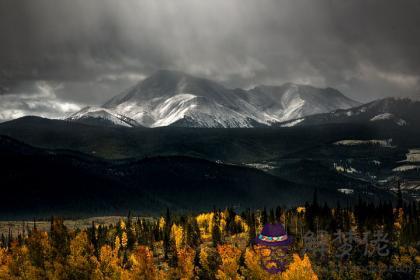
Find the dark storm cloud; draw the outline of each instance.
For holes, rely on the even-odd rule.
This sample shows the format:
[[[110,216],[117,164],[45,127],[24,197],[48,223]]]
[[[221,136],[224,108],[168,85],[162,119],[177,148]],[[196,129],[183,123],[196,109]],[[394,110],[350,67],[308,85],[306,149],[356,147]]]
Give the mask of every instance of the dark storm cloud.
[[[39,96],[39,81],[50,84],[50,89],[54,91],[48,98],[80,104],[91,104],[100,103],[158,69],[175,69],[218,80],[231,87],[248,87],[258,84],[279,84],[290,81],[338,88],[351,97],[364,101],[386,96],[402,96],[419,94],[420,82],[420,1],[354,0],[350,1],[334,0],[254,0],[127,0],[123,1],[101,0],[2,0],[0,4],[0,91],[4,93],[0,100],[4,107],[5,96],[10,99],[12,95]],[[21,91],[22,85],[27,85],[27,90]]]

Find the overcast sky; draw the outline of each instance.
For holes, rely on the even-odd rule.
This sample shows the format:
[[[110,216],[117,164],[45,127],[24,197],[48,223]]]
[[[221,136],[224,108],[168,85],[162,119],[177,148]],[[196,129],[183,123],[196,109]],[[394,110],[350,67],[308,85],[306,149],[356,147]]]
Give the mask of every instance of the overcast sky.
[[[416,0],[289,0],[123,0],[0,0],[0,121],[31,113],[55,118],[86,105],[99,104],[159,69],[173,69],[216,80],[227,86],[248,88],[258,84],[278,85],[289,82],[335,87],[351,98],[364,102],[387,96],[420,96],[420,1]]]

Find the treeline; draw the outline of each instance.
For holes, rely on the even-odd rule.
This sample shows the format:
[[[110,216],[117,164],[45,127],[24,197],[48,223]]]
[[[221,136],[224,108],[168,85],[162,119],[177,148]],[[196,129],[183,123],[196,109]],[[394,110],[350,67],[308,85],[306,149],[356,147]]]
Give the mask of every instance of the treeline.
[[[332,208],[328,204],[319,205],[315,192],[313,202],[291,209],[279,207],[270,209],[248,210],[238,213],[233,208],[219,209],[197,215],[179,215],[168,210],[159,218],[139,218],[129,215],[115,224],[101,225],[94,223],[87,229],[68,229],[61,218],[52,218],[49,232],[38,230],[36,222],[17,235],[2,235],[0,241],[0,279],[319,279],[418,279],[420,275],[419,267],[420,205],[415,202],[405,203],[401,200],[394,206],[390,203],[373,204],[360,200],[352,207],[344,207],[339,204]],[[287,270],[280,274],[272,275],[265,271],[260,264],[261,258],[252,243],[266,223],[281,223],[295,240],[290,249],[291,262]]]

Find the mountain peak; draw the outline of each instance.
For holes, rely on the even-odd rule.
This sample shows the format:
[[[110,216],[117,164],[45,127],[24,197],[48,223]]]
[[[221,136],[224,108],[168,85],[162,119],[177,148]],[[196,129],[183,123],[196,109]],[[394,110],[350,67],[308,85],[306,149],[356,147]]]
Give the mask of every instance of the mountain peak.
[[[107,110],[94,109],[87,112],[92,117],[102,116],[116,121],[125,115],[130,121],[130,125],[134,121],[143,126],[152,127],[172,125],[179,125],[199,127],[252,127],[266,125],[312,114],[327,112],[338,109],[346,109],[360,104],[347,98],[338,91],[330,88],[326,89],[321,89],[310,86],[291,83],[287,83],[281,86],[260,86],[248,91],[236,89],[229,89],[214,81],[193,76],[183,72],[163,69],[158,71],[131,88],[110,100],[101,107]],[[83,116],[86,112],[81,111]]]
[[[188,77],[192,77],[190,75],[180,71],[176,71],[172,70],[163,69],[155,72],[147,78],[141,82],[139,83],[148,82],[146,81],[161,82],[176,81],[180,79]]]

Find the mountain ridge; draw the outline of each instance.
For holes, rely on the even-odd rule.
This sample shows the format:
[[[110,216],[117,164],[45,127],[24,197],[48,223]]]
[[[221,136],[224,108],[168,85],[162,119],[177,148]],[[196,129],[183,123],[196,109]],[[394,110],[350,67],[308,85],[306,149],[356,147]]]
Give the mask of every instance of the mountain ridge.
[[[420,118],[420,101],[413,100],[409,98],[400,98],[390,97],[388,98],[380,99],[353,108],[341,110],[337,110],[327,113],[317,114],[281,123],[279,126],[300,126],[317,125],[347,123],[370,123],[374,122],[382,124],[389,124],[398,126],[417,125]]]
[[[178,71],[160,70],[127,90],[115,96],[101,106],[108,113],[112,116],[122,116],[134,121],[139,125],[147,127],[156,127],[173,125],[177,126],[198,127],[220,127],[225,128],[267,126],[298,117],[327,112],[337,109],[345,109],[361,104],[348,98],[338,91],[331,88],[321,89],[313,87],[288,83],[281,86],[260,86],[250,90],[236,89],[229,89],[218,83],[208,79],[200,78]],[[69,120],[77,121],[81,119],[100,117],[88,110],[87,112],[80,111],[70,116]],[[135,126],[133,121],[127,126]],[[128,125],[125,121],[122,125]]]
[[[3,185],[2,194],[7,198],[0,206],[0,219],[22,217],[48,217],[52,215],[115,215],[131,211],[141,211],[151,214],[156,213],[167,207],[178,210],[189,211],[208,211],[214,206],[222,208],[233,205],[244,205],[251,207],[273,206],[280,204],[300,204],[311,197],[312,189],[307,186],[293,183],[253,168],[217,163],[202,159],[183,156],[158,156],[134,160],[114,161],[100,159],[87,155],[69,154],[65,152],[39,149],[0,134],[0,151],[5,151],[0,167]],[[325,197],[345,198],[330,190],[324,190]]]

